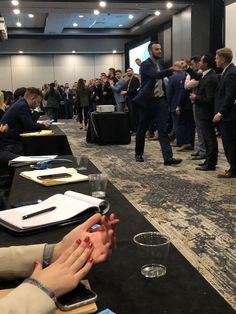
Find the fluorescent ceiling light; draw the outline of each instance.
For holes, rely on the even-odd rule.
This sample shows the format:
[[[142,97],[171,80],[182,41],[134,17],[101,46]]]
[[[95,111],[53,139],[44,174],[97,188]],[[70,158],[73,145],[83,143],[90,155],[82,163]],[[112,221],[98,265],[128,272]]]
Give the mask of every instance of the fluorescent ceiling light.
[[[16,22],[16,26],[19,27],[23,26],[22,25],[21,22],[17,21],[19,22]]]
[[[20,10],[19,9],[15,9],[14,8],[13,13],[17,15],[20,14]]]
[[[98,10],[94,10],[94,15],[99,15],[100,13],[100,11]]]
[[[84,18],[84,15],[79,15],[79,18]]]
[[[21,50],[20,49],[19,54],[23,54],[23,51]]]
[[[17,0],[13,0],[11,1],[12,5],[17,6],[19,5],[19,1]]]
[[[29,19],[30,18],[34,18],[34,14],[30,14],[32,13],[28,14]]]
[[[117,52],[117,50],[113,50],[113,54],[116,54]]]
[[[73,49],[72,54],[75,54],[77,52],[74,50]]]
[[[155,13],[156,16],[158,16],[162,13],[158,10],[156,10]]]
[[[78,24],[77,23],[73,23],[73,27],[78,27]]]
[[[106,7],[106,2],[104,1],[100,1],[99,3],[100,7]]]
[[[171,2],[167,2],[166,6],[168,10],[169,9],[173,7],[173,3]]]
[[[119,24],[119,27],[123,27],[123,25],[121,24]]]
[[[133,19],[134,17],[131,13],[128,17],[129,19]]]

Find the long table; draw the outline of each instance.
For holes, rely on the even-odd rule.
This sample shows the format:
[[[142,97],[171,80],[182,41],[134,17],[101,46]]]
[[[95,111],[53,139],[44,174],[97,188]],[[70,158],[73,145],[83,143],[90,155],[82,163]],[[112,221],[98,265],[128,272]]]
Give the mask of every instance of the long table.
[[[197,271],[178,251],[172,244],[169,253],[167,275],[158,279],[146,279],[140,274],[138,262],[140,258],[140,253],[132,239],[135,234],[144,231],[151,231],[155,229],[127,200],[111,183],[108,183],[107,194],[107,200],[109,200],[113,212],[117,214],[121,221],[117,231],[117,245],[111,257],[104,263],[94,266],[88,277],[91,285],[98,295],[98,299],[97,303],[99,310],[109,308],[114,312],[120,314],[232,314],[235,312],[226,302]],[[52,187],[44,187],[19,176],[20,169],[17,169],[13,182],[12,189],[10,194],[9,203],[14,204],[20,201],[27,201],[35,199],[44,199],[56,193],[63,193],[67,190],[72,190],[88,194],[89,190],[88,182]],[[18,237],[10,234],[1,228],[0,233],[0,245],[4,246],[28,244],[45,242],[52,243],[60,240],[65,233],[72,229],[72,225],[62,228],[45,231],[30,236]],[[0,282],[0,288],[6,288],[17,284],[16,282]],[[96,173],[100,171],[90,162],[87,173]],[[62,156],[65,157],[73,158],[68,156]]]
[[[23,137],[22,140],[23,145],[24,155],[51,155],[49,154],[56,155],[68,155],[72,154],[72,152],[66,135],[58,126],[54,125],[50,127],[53,132],[55,132],[51,135],[45,136],[35,136]]]

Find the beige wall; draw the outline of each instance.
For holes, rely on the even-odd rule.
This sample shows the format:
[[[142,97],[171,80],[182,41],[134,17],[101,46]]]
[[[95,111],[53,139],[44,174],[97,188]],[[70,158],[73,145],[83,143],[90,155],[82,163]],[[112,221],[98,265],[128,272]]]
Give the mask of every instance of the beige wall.
[[[0,56],[0,90],[10,90],[14,91],[16,88],[24,86],[31,86],[40,87],[45,83],[50,83],[56,79],[60,84],[64,84],[66,82],[72,83],[80,78],[89,79],[99,77],[101,72],[107,72],[109,67],[113,67],[117,69],[124,69],[124,60],[122,54],[108,54],[104,55],[66,55],[52,56],[48,55],[43,56],[29,55]]]
[[[234,63],[236,63],[236,42],[235,38],[236,26],[236,2],[226,6],[226,16],[225,21],[226,19],[225,32],[225,46],[232,49],[233,50],[234,58]]]

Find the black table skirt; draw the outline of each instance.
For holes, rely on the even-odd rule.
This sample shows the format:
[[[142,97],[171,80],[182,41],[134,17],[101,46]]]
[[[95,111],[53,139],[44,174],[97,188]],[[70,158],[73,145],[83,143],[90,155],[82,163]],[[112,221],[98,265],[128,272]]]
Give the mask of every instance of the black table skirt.
[[[172,244],[169,253],[167,275],[158,279],[146,279],[140,273],[138,263],[140,258],[140,254],[132,240],[133,236],[138,233],[144,231],[151,231],[155,229],[126,199],[112,184],[108,183],[107,198],[111,204],[112,212],[116,213],[121,221],[117,231],[117,247],[110,258],[104,263],[94,266],[88,277],[92,287],[98,294],[98,299],[97,304],[100,311],[108,307],[114,312],[120,314],[231,314],[236,313],[197,271],[178,251]],[[12,190],[10,196],[10,202],[12,203],[40,198],[44,199],[56,193],[62,193],[69,189],[83,193],[88,193],[89,189],[88,182],[54,187],[44,187],[20,177],[16,174],[13,183]],[[14,236],[2,229],[0,231],[0,245],[3,246],[29,244],[45,242],[52,243],[60,240],[64,234],[71,230],[72,226],[69,226],[58,229],[50,230],[29,236],[21,237]],[[0,288],[5,288],[16,284],[16,282],[0,282]],[[99,171],[90,163],[87,173],[96,173]]]
[[[127,113],[114,112],[110,113],[92,112],[90,115],[87,134],[87,143],[94,143],[102,145],[111,144],[130,144],[131,138],[129,128],[129,119]]]
[[[71,155],[72,153],[67,137],[64,132],[60,130],[61,129],[57,126],[53,126],[50,128],[54,131],[54,135],[36,137],[32,136],[33,137],[26,137],[22,138],[23,145],[24,155],[28,156],[33,155]]]

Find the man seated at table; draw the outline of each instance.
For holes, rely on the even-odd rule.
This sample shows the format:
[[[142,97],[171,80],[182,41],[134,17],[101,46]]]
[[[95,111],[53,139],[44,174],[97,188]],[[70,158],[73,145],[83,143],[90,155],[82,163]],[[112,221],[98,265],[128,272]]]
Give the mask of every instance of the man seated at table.
[[[23,149],[19,134],[28,131],[30,132],[35,131],[39,131],[45,129],[49,127],[48,121],[42,121],[42,123],[38,123],[33,121],[31,113],[31,110],[39,107],[42,100],[42,95],[40,90],[31,86],[30,88],[27,88],[23,99],[20,99],[13,104],[7,111],[4,115],[1,121],[2,124],[8,124],[9,130],[4,134],[3,139],[3,143],[5,150],[18,154],[23,154]]]

